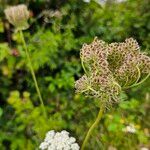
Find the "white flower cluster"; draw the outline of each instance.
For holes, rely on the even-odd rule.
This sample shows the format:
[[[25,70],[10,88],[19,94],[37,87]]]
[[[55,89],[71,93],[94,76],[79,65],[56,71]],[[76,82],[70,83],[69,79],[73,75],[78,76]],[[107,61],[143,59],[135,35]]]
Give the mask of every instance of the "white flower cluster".
[[[141,149],[139,150],[149,150],[149,148],[145,147],[141,147]]]
[[[86,3],[90,3],[91,0],[82,0]]]
[[[122,130],[125,132],[131,133],[135,133],[136,131],[135,126],[132,124],[131,124],[127,126]]]
[[[117,150],[117,148],[112,146],[110,146],[109,145],[108,150]]]
[[[76,142],[75,144],[76,140],[74,137],[69,137],[69,132],[68,132],[64,130],[60,132],[55,132],[54,130],[50,130],[52,131],[47,132],[46,136],[44,140],[45,141],[41,143],[39,147],[42,150],[79,150],[79,146]]]

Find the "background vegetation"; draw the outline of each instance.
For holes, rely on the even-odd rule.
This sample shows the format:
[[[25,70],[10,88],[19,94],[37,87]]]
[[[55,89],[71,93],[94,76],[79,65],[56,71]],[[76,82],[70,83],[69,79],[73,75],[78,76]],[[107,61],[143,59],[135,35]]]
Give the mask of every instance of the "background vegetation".
[[[72,136],[76,137],[80,144],[85,136],[87,130],[97,115],[98,109],[96,102],[92,99],[86,98],[80,95],[75,95],[74,85],[74,81],[82,75],[83,71],[80,63],[79,52],[83,43],[92,41],[95,36],[108,42],[118,41],[122,41],[126,38],[133,37],[138,41],[141,46],[141,50],[149,52],[150,46],[150,0],[129,0],[121,2],[117,2],[112,0],[108,0],[104,6],[94,1],[87,3],[81,0],[37,0],[33,1],[23,0],[15,0],[11,1],[0,1],[0,79],[0,150],[32,150],[38,147],[44,136],[47,131],[52,129],[60,131],[64,129],[71,132]],[[114,150],[113,148],[120,150],[137,150],[143,147],[150,147],[148,142],[150,134],[149,128],[150,124],[149,112],[150,106],[149,99],[150,101],[150,80],[138,87],[127,91],[122,95],[121,102],[112,107],[103,118],[98,128],[89,142],[88,150],[97,150],[104,149]],[[28,66],[25,54],[18,33],[13,33],[13,27],[9,25],[4,15],[4,9],[9,5],[13,5],[23,3],[27,4],[31,11],[30,24],[30,28],[24,32],[32,58],[33,66],[35,70],[49,118],[48,120],[43,119],[42,112]],[[123,128],[132,123],[137,131],[134,133],[127,133],[123,132]]]

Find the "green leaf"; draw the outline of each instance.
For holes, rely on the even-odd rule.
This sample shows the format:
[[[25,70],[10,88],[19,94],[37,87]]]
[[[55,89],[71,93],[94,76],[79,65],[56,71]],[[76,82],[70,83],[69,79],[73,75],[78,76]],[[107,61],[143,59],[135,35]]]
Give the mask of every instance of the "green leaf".
[[[4,43],[1,43],[0,46],[0,61],[2,61],[9,53],[9,49],[8,44]]]
[[[3,110],[0,106],[0,117],[1,117],[3,113]]]

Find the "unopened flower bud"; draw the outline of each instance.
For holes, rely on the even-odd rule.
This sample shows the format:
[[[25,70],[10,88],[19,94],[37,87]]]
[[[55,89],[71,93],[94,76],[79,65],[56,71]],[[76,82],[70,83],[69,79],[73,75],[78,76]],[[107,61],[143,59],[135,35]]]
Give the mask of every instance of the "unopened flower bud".
[[[5,12],[6,17],[11,24],[15,26],[17,30],[24,30],[28,28],[28,26],[29,26],[27,21],[28,21],[30,14],[28,10],[26,5],[22,4],[19,5],[10,7],[6,9],[5,9],[4,13]]]

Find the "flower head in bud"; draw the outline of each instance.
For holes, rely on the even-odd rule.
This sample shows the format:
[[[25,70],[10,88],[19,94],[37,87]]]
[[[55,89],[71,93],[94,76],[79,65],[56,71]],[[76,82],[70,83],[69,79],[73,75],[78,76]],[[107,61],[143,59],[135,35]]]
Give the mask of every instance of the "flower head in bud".
[[[19,5],[10,7],[6,9],[5,9],[4,13],[5,12],[6,17],[11,24],[15,26],[17,30],[24,30],[28,28],[28,26],[29,26],[27,21],[28,21],[30,13],[29,12],[26,5],[22,4]]]
[[[96,37],[93,42],[90,45],[84,44],[81,50],[80,54],[82,65],[85,71],[86,75],[82,76],[79,80],[76,81],[75,87],[77,92],[86,94],[86,96],[92,96],[92,97],[101,99],[106,102],[112,102],[118,100],[118,97],[122,89],[125,89],[130,87],[135,86],[143,82],[150,74],[150,58],[144,54],[140,52],[140,48],[137,42],[137,41],[132,38],[129,38],[124,41],[126,42],[119,43],[115,43],[107,44],[103,41],[99,40]]]

